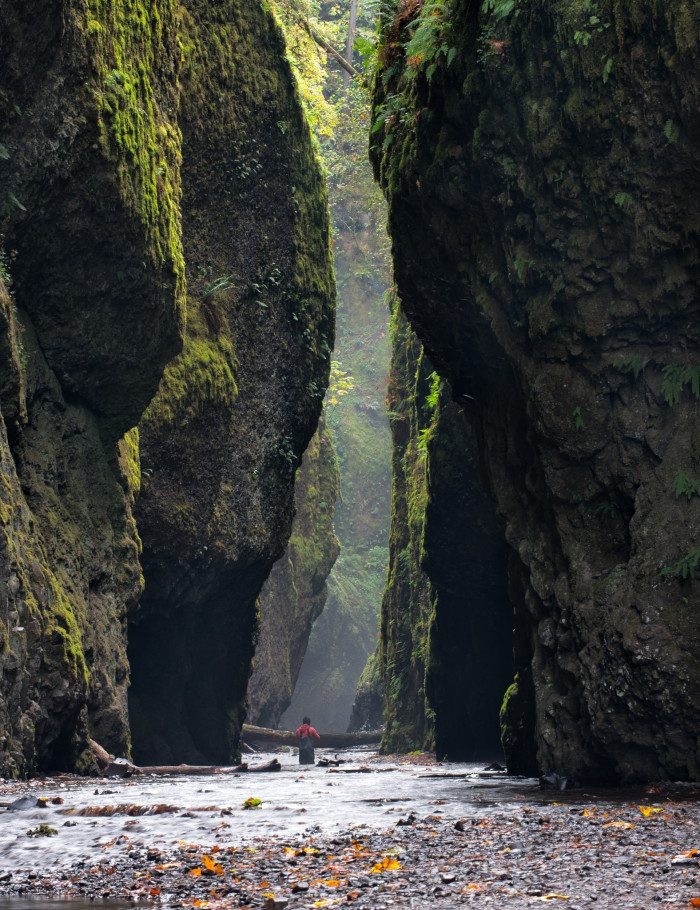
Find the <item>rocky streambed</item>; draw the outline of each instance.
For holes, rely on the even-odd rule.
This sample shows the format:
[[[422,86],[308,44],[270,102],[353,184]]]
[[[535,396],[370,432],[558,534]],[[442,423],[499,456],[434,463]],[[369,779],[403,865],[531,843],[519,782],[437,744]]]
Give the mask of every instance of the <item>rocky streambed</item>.
[[[28,796],[17,808],[0,810],[0,909],[24,910],[27,897],[70,898],[63,910],[83,908],[82,900],[108,901],[113,910],[136,904],[166,907],[265,908],[357,907],[366,908],[536,907],[547,904],[569,908],[688,908],[699,895],[700,812],[697,788],[682,786],[621,791],[541,791],[536,781],[486,771],[479,765],[405,763],[354,752],[337,767],[299,768],[293,755],[282,755],[282,772],[266,775],[231,775],[89,780],[66,777],[0,785],[0,803],[11,803]]]

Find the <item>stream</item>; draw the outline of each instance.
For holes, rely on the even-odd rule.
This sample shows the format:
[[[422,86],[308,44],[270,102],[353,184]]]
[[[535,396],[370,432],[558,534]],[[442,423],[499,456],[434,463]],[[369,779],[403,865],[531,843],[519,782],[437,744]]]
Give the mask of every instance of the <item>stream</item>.
[[[635,881],[640,857],[673,871],[664,881],[673,899],[691,882],[692,867],[667,865],[675,852],[693,845],[687,835],[697,829],[697,793],[678,789],[645,819],[636,803],[650,801],[649,791],[541,791],[537,781],[484,770],[484,764],[394,762],[359,748],[342,754],[340,767],[300,767],[293,752],[260,753],[250,759],[251,766],[277,757],[283,766],[280,772],[201,776],[140,776],[131,779],[56,777],[25,782],[0,782],[0,804],[28,795],[30,806],[16,810],[0,809],[0,896],[0,910],[85,910],[89,907],[120,910],[155,899],[162,906],[240,906],[234,894],[246,895],[245,906],[264,907],[266,877],[286,892],[290,907],[329,906],[339,903],[322,892],[341,857],[347,889],[356,886],[356,906],[449,906],[450,893],[468,901],[472,888],[504,889],[521,877],[522,906],[535,906],[527,895],[563,887],[570,879],[571,846],[552,853],[554,864],[546,859],[546,837],[554,836],[566,843],[591,850],[590,866],[581,866],[582,888],[596,887],[594,870],[598,862],[612,863],[620,847],[629,861],[625,874]],[[191,877],[187,870],[202,863],[202,854],[221,850],[236,865],[238,876],[225,892],[234,903],[211,902],[208,880]],[[390,903],[391,889],[401,888],[403,872],[353,877],[353,860],[363,868],[399,852],[417,895],[409,904]],[[474,858],[477,849],[494,853],[484,867],[492,878],[459,884],[469,869],[460,857]],[[304,875],[323,902],[313,903],[289,890],[289,875]],[[55,895],[71,891],[90,896],[57,901]],[[31,836],[42,824],[55,830],[50,836]],[[254,810],[242,808],[250,798],[262,801]],[[47,798],[46,808],[35,806],[36,798]],[[303,871],[317,863],[319,872]],[[379,892],[388,903],[376,904]],[[615,887],[622,887],[619,867]],[[549,886],[539,882],[556,875]],[[515,864],[504,868],[504,856]],[[437,886],[427,887],[437,874]]]

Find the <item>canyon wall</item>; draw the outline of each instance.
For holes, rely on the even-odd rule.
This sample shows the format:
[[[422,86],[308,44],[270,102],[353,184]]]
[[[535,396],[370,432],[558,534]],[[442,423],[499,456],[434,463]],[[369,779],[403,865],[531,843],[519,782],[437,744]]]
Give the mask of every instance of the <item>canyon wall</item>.
[[[339,470],[331,435],[323,419],[307,450],[297,475],[295,489],[295,514],[290,540],[284,555],[275,565],[260,595],[259,604],[261,619],[253,669],[248,688],[248,722],[275,728],[291,702],[313,624],[323,611],[327,596],[327,579],[339,554],[339,544],[332,524],[339,488]]]
[[[537,766],[579,781],[685,779],[698,776],[699,630],[696,579],[700,517],[697,402],[700,392],[698,345],[699,226],[698,24],[696,3],[538,2],[401,1],[384,25],[376,97],[373,160],[389,202],[397,285],[405,312],[438,373],[450,381],[453,398],[467,417],[509,545],[509,590],[515,613],[515,658],[519,684],[511,688],[502,715],[510,767],[528,763],[527,731],[534,729]],[[446,662],[458,674],[461,657],[453,655]]]
[[[316,425],[326,384],[333,331],[333,290],[325,191],[277,27],[262,5],[88,0],[53,0],[31,5],[0,1],[0,457],[2,464],[0,566],[0,775],[59,768],[89,768],[88,734],[118,754],[130,754],[132,727],[137,757],[226,760],[235,756],[255,630],[257,593],[290,534],[294,472]],[[156,723],[167,707],[177,711],[177,722],[165,736]],[[133,682],[130,725],[127,692]],[[174,690],[166,677],[176,668]]]
[[[393,354],[387,403],[394,442],[389,576],[383,602],[378,657],[384,698],[386,728],[382,747],[390,752],[434,748],[439,756],[461,761],[500,755],[498,715],[504,691],[512,674],[511,643],[512,616],[505,585],[505,546],[492,503],[484,491],[476,448],[464,415],[452,402],[449,385],[436,374],[397,302],[392,321]],[[373,702],[370,674],[366,699],[370,710]]]

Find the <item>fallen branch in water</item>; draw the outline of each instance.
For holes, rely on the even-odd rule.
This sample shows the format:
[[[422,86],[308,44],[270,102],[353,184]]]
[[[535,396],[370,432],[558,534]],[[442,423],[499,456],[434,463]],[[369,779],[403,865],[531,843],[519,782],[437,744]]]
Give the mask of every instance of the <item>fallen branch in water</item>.
[[[382,735],[382,731],[367,731],[369,732],[345,733],[322,733],[321,738],[317,745],[321,748],[342,749],[354,746],[378,744]],[[283,745],[298,746],[298,741],[294,732],[273,729],[244,724],[242,730],[242,736],[245,742],[256,742]]]
[[[234,766],[198,766],[183,764],[171,766],[166,765],[156,766],[138,766],[125,759],[113,759],[96,741],[90,740],[90,748],[103,774],[110,776],[128,777],[145,774],[156,775],[195,775],[206,776],[222,774],[273,772],[280,771],[281,766],[278,760],[274,759],[264,764],[251,766],[247,762]]]

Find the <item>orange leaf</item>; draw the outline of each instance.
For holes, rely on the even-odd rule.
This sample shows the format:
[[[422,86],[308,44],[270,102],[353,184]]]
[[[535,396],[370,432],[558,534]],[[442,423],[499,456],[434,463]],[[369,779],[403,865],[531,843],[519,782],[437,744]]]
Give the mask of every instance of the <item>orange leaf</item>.
[[[696,898],[691,898],[689,901],[689,906],[692,907],[700,907],[700,897],[694,897]]]
[[[699,855],[699,851],[694,848],[681,854],[682,855],[691,858],[695,857]]]
[[[209,902],[205,900],[199,899],[194,899],[192,906],[198,908],[205,908],[209,906]]]
[[[336,879],[329,879],[325,880],[320,880],[319,883],[329,888],[336,888],[340,886],[340,881]]]
[[[479,883],[471,883],[466,885],[461,889],[463,893],[470,893],[482,892],[486,890],[487,886],[483,884]]]
[[[371,867],[370,873],[375,874],[380,874],[386,871],[395,871],[402,868],[402,864],[394,858],[389,856],[384,856],[381,860]]]
[[[222,866],[214,861],[211,857],[205,855],[203,858],[203,864],[206,869],[210,872],[212,872],[217,875],[222,875],[224,871]]]
[[[189,871],[189,875],[193,876],[194,877],[198,877],[202,875],[202,869],[198,867],[199,868],[194,868]]]
[[[157,896],[161,894],[161,889],[156,887],[149,889],[149,895],[153,897]]]

